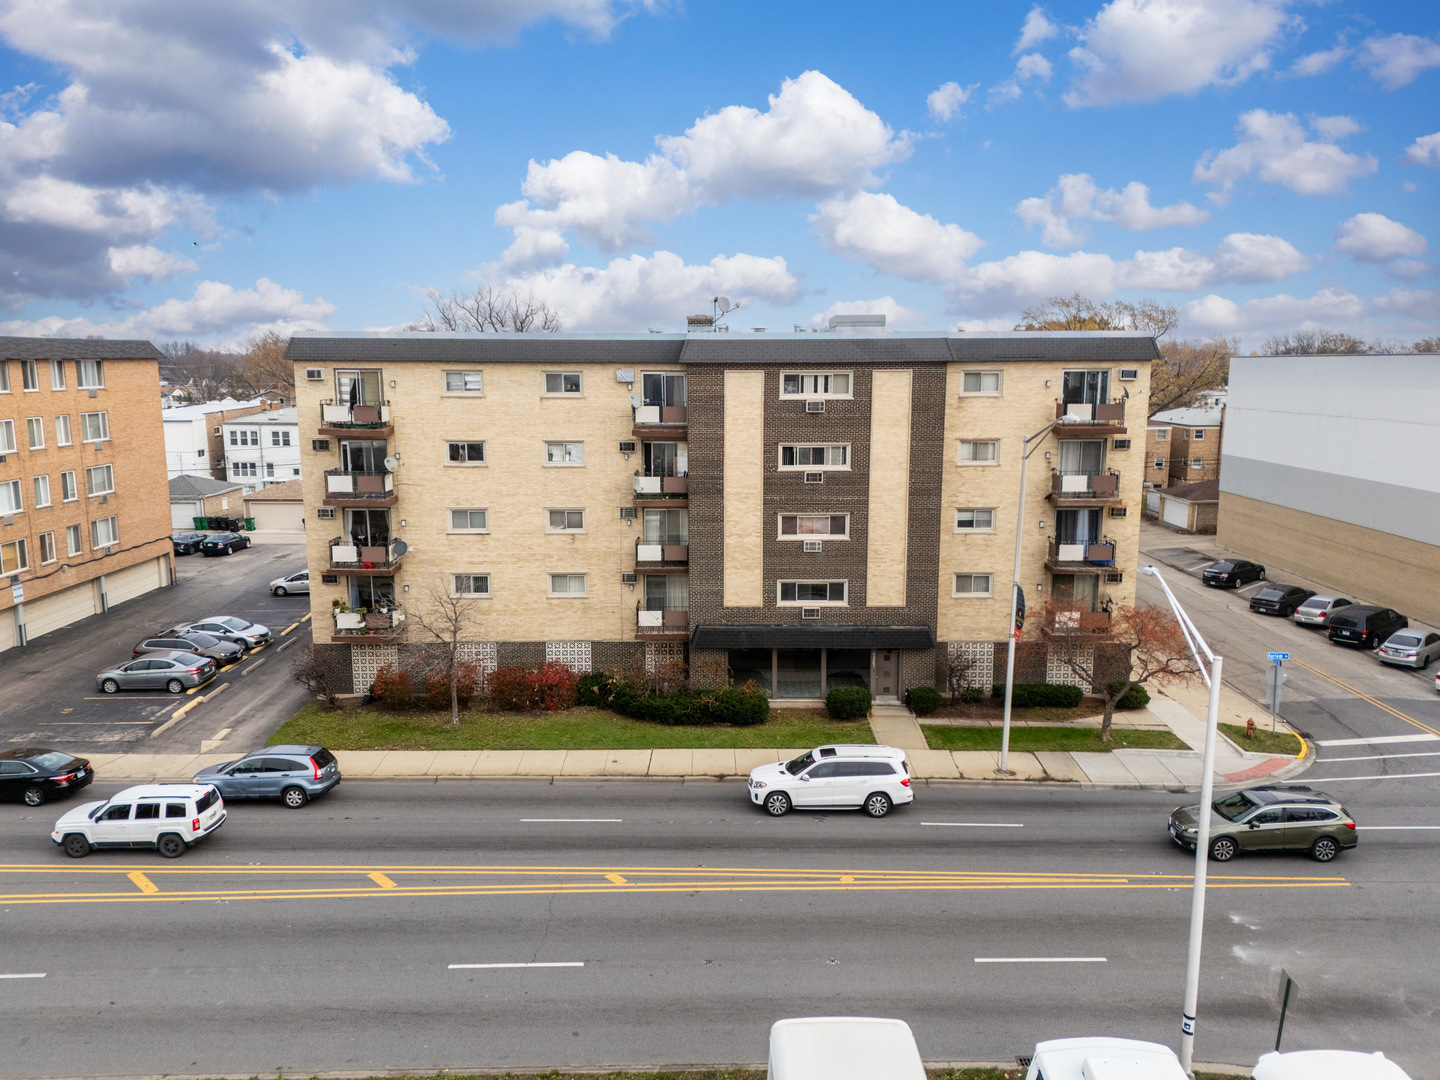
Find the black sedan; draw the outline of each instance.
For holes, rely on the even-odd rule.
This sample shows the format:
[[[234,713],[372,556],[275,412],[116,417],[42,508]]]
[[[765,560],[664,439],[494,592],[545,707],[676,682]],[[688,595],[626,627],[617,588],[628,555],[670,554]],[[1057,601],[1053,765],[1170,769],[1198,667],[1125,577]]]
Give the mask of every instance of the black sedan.
[[[203,543],[200,550],[203,555],[208,556],[232,555],[235,551],[251,547],[251,541],[249,537],[236,533],[216,533],[208,537]]]
[[[1235,559],[1218,560],[1202,571],[1202,580],[1204,584],[1217,587],[1237,588],[1247,582],[1264,580],[1266,576],[1265,568],[1257,563]]]
[[[1250,611],[1271,615],[1291,617],[1299,606],[1315,594],[1312,590],[1272,583],[1261,589],[1251,598],[1249,606]]]
[[[58,751],[40,748],[25,748],[0,752],[0,798],[21,801],[31,806],[38,806],[53,796],[77,790],[91,783],[94,775],[89,761]]]
[[[174,549],[174,554],[179,555],[193,554],[199,551],[207,536],[204,532],[189,531],[172,533],[172,541]]]
[[[178,651],[188,652],[215,660],[219,664],[230,664],[238,661],[244,656],[244,647],[200,631],[187,631],[182,634],[159,635],[143,640],[132,649],[132,656],[139,657],[142,653]]]

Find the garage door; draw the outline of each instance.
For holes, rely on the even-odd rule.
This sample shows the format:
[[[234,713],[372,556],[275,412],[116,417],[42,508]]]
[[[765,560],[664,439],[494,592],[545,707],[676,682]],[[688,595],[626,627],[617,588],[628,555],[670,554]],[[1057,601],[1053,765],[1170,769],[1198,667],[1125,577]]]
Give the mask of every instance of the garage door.
[[[152,559],[105,576],[105,589],[109,606],[113,607],[125,601],[152,591],[160,585],[158,566],[158,560]]]
[[[1166,523],[1181,529],[1189,529],[1189,504],[1181,501],[1170,499],[1165,499],[1162,504],[1163,508],[1163,519]]]
[[[1152,490],[1145,493],[1145,513],[1152,516],[1158,516],[1159,512],[1160,499],[1160,495],[1156,492]]]
[[[302,502],[255,502],[247,504],[247,513],[254,518],[256,531],[282,531],[303,534],[304,528],[304,507]]]
[[[202,505],[194,502],[184,502],[182,503],[172,503],[172,530],[190,531],[194,529],[194,518],[202,515]]]
[[[52,631],[79,621],[95,613],[93,585],[89,582],[85,582],[62,592],[24,604],[27,637],[32,640]]]
[[[14,611],[10,607],[0,612],[0,651],[4,651],[15,646],[16,642],[14,624]]]

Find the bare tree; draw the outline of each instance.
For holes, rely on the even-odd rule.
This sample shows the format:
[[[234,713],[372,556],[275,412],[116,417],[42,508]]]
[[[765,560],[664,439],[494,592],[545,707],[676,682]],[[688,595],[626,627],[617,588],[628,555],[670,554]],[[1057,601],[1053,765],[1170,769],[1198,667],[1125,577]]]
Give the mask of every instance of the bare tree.
[[[408,624],[417,628],[435,642],[441,655],[440,666],[448,677],[451,702],[451,723],[459,725],[459,688],[461,669],[464,665],[461,653],[461,644],[476,640],[479,629],[479,601],[474,597],[457,591],[455,576],[436,570],[422,580],[417,589],[420,604],[411,607],[406,614]]]
[[[499,289],[488,283],[479,286],[469,294],[456,290],[447,295],[435,288],[426,292],[426,311],[419,320],[406,326],[406,330],[427,332],[450,331],[489,332],[557,332],[563,328],[563,317],[559,311],[530,293],[522,294],[514,289]]]
[[[1171,409],[1193,405],[1204,392],[1223,388],[1227,384],[1230,359],[1239,350],[1239,341],[1217,336],[1208,340],[1180,340],[1160,343],[1161,359],[1152,364],[1149,388],[1149,410],[1151,414]]]
[[[1107,649],[1130,654],[1128,676],[1104,687],[1104,710],[1101,729],[1102,742],[1110,742],[1113,715],[1116,705],[1133,686],[1186,680],[1199,672],[1174,615],[1154,606],[1114,605],[1107,620],[1062,596],[1047,603],[1046,625],[1050,627],[1051,658],[1092,686],[1099,653]]]
[[[318,651],[313,644],[307,643],[298,650],[291,664],[292,677],[309,692],[322,699],[332,708],[336,707],[339,694],[347,690],[341,665],[326,652]]]
[[[1414,342],[1410,349],[1415,353],[1435,353],[1440,352],[1440,337],[1431,337]]]
[[[972,688],[973,678],[979,671],[978,657],[967,651],[947,648],[944,664],[946,685],[949,695],[949,704],[953,706],[959,704],[965,691]]]
[[[1296,330],[1293,334],[1276,335],[1269,338],[1261,345],[1261,354],[1268,355],[1363,355],[1373,352],[1372,347],[1364,340],[1342,332],[1321,328]]]
[[[239,354],[203,348],[193,341],[170,341],[158,345],[164,357],[160,365],[161,371],[172,385],[191,387],[191,403],[199,403],[246,392],[241,375],[242,359]]]
[[[1136,330],[1148,332],[1158,339],[1175,329],[1179,320],[1178,307],[1159,304],[1154,298],[1144,298],[1134,303],[1119,300],[1108,303],[1098,303],[1077,292],[1067,296],[1053,296],[1024,310],[1015,330],[1044,331],[1122,330]]]
[[[246,392],[251,395],[273,392],[291,401],[295,395],[293,365],[285,356],[289,340],[272,329],[262,334],[253,336],[246,342],[246,351],[243,355],[240,377],[245,383]]]

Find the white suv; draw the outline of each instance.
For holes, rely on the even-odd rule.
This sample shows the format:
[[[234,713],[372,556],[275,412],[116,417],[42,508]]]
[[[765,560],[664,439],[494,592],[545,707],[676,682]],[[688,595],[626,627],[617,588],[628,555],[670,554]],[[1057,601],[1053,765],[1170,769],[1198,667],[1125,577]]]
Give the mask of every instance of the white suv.
[[[872,817],[883,817],[896,805],[912,803],[914,796],[903,750],[885,746],[833,744],[819,747],[790,761],[760,766],[751,771],[748,784],[751,803],[763,806],[771,816],[782,816],[792,808],[862,808]]]
[[[220,827],[227,817],[224,802],[218,791],[210,785],[182,784],[148,784],[127,788],[104,802],[89,802],[75,807],[58,819],[51,839],[73,858],[85,857],[92,849],[149,847],[157,849],[165,858],[177,858],[191,846]]]

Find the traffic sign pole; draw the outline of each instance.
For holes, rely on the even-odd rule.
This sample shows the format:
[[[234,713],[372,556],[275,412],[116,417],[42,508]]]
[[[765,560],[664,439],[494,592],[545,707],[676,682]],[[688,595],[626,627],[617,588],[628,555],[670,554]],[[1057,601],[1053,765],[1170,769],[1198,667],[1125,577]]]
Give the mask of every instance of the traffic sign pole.
[[[1283,679],[1281,668],[1284,661],[1290,659],[1290,654],[1286,652],[1268,652],[1267,657],[1272,664],[1269,699],[1271,718],[1271,730],[1273,735],[1277,731],[1276,715],[1279,702],[1281,698]]]

